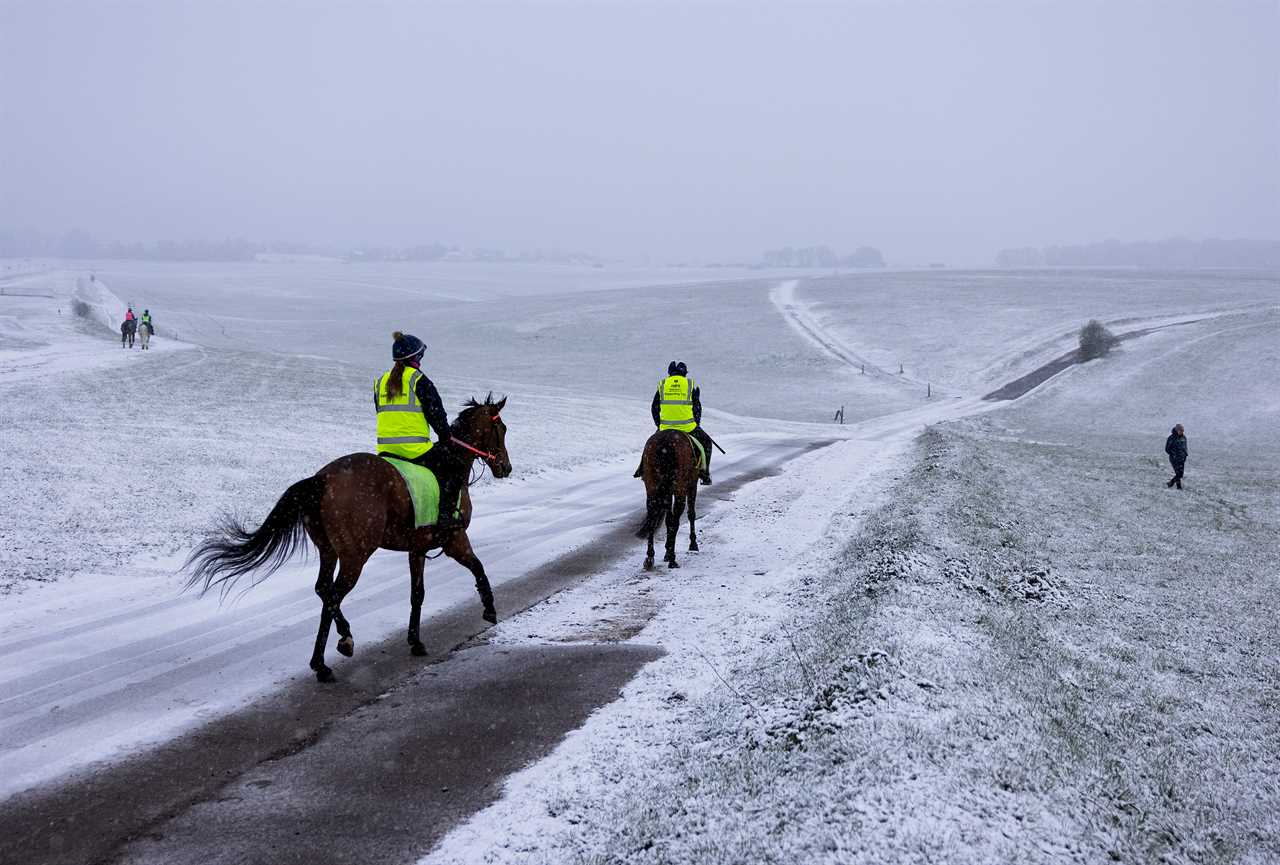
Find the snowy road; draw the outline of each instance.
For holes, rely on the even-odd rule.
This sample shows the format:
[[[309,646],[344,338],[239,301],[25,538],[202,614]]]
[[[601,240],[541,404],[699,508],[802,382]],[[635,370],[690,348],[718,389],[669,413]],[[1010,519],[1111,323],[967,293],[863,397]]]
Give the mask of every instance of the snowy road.
[[[110,602],[120,587],[104,581],[101,597],[83,596],[42,619],[48,626],[27,632],[0,678],[0,775],[8,800],[0,809],[0,848],[57,850],[49,861],[78,861],[63,847],[73,836],[59,814],[81,826],[97,822],[101,831],[76,836],[99,856],[159,815],[209,795],[227,779],[313,739],[330,724],[422,672],[424,661],[410,658],[402,638],[407,605],[407,567],[402,554],[383,552],[371,560],[345,607],[358,643],[355,658],[334,668],[343,683],[338,689],[317,688],[305,666],[317,614],[311,566],[291,564],[236,603],[220,606],[214,597],[183,596]],[[500,616],[509,617],[622,556],[642,557],[643,547],[630,535],[641,516],[643,491],[624,465],[613,465],[558,482],[487,488],[479,495],[472,535],[493,582]],[[443,559],[428,566],[423,632],[434,661],[485,628],[468,572]],[[721,482],[705,491],[703,512],[744,484],[776,471],[792,458],[822,444],[784,436],[743,435],[726,442],[731,455],[716,466]],[[108,773],[93,761],[129,754]],[[550,743],[569,729],[549,725],[540,734]],[[174,766],[196,770],[176,777]],[[60,774],[76,779],[61,785]]]

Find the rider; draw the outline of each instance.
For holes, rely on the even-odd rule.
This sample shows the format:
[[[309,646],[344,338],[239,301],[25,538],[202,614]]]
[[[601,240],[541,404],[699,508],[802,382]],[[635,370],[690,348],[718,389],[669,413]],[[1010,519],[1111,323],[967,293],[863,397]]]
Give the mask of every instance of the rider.
[[[135,320],[135,316],[130,305],[127,309],[124,320],[127,322]]]
[[[140,322],[142,326],[144,326],[149,329],[150,334],[154,334],[154,329],[152,321],[152,317],[148,309],[144,309]]]
[[[668,367],[668,376],[659,382],[651,404],[651,412],[654,423],[660,430],[675,429],[688,433],[699,441],[704,452],[703,466],[700,475],[702,485],[710,485],[712,481],[709,469],[712,446],[711,438],[701,426],[702,406],[700,400],[700,389],[693,380],[689,378],[686,363],[671,361]],[[641,476],[638,468],[636,476]]]
[[[434,429],[439,444],[447,446],[452,437],[446,411],[436,387],[419,367],[427,347],[418,337],[396,331],[393,335],[393,367],[375,381],[374,401],[377,414],[377,438],[379,455],[403,459],[431,469],[440,485],[440,512],[437,528],[454,528],[461,524],[454,514],[461,488],[461,475],[446,465],[450,455],[445,447],[434,447],[429,434]]]

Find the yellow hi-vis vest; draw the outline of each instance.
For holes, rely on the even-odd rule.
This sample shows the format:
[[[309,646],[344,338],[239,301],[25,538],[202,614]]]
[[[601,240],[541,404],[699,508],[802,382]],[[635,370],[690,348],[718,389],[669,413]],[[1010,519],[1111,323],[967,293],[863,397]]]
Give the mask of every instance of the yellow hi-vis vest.
[[[673,375],[665,378],[657,385],[660,403],[660,429],[675,429],[690,432],[696,428],[693,406],[693,392],[696,387],[695,382],[685,376]]]
[[[377,414],[377,453],[393,454],[411,459],[421,456],[431,449],[430,429],[414,390],[418,381],[424,374],[420,371],[406,366],[403,373],[401,392],[394,398],[388,398],[387,385],[392,371],[385,372],[375,383],[375,402]]]

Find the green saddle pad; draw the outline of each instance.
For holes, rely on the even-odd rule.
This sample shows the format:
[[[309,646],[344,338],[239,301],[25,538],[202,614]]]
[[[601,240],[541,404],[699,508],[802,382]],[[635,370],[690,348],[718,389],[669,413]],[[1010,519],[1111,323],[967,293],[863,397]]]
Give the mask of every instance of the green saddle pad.
[[[706,454],[703,446],[697,438],[690,434],[686,434],[694,449],[695,454],[697,458],[697,467],[700,472],[706,465]]]
[[[389,463],[394,466],[404,479],[414,506],[415,520],[415,528],[436,525],[439,516],[440,488],[437,479],[429,469],[401,459],[382,457]]]

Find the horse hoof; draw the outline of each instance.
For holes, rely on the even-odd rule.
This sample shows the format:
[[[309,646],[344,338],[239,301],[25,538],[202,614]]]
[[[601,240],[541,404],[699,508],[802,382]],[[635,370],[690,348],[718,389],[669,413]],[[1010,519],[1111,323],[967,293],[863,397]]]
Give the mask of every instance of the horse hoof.
[[[643,566],[645,570],[652,570],[654,566],[654,558],[646,558],[644,561]]]
[[[420,642],[416,642],[411,645],[411,655],[418,657],[422,657],[427,655],[427,651],[424,644]]]
[[[316,670],[316,675],[318,683],[332,683],[336,681],[336,679],[331,669],[326,666],[322,666]]]
[[[699,545],[695,542],[691,542],[688,548],[689,552],[696,552],[700,551]]]
[[[482,615],[483,619],[491,624],[497,624],[497,617],[496,610],[491,607],[485,609]]]
[[[352,657],[354,653],[354,641],[352,637],[344,637],[338,641],[336,648],[339,653],[346,657]]]
[[[673,559],[668,562],[668,569],[676,569],[681,567],[678,562]]]

